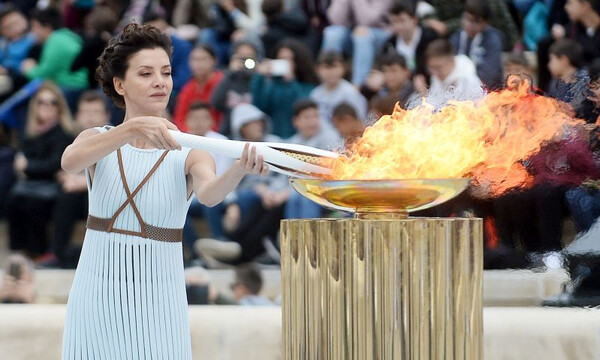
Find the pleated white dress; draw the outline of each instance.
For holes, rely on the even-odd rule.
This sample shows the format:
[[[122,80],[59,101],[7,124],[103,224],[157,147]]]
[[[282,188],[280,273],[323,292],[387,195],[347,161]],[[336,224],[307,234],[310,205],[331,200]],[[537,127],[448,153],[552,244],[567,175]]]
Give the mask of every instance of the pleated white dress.
[[[186,191],[185,162],[190,149],[185,147],[182,151],[147,150],[125,145],[120,150],[122,163],[120,167],[118,151],[111,153],[96,164],[93,184],[88,181],[89,195],[89,210],[88,227],[74,281],[68,300],[66,323],[63,338],[62,359],[113,359],[117,360],[134,359],[192,359],[186,292],[185,286],[181,236],[170,236],[182,230],[190,202]],[[143,185],[144,179],[158,163],[156,169]],[[107,227],[107,219],[114,220]],[[122,173],[127,181],[124,185]]]

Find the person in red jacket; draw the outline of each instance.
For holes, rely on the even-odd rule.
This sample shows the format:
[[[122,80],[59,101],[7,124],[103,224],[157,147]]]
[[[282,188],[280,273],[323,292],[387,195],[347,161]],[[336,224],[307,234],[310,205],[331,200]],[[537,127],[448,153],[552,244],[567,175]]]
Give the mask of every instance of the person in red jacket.
[[[211,96],[223,78],[223,72],[216,70],[217,58],[213,49],[205,45],[197,45],[190,54],[189,63],[192,73],[192,77],[183,87],[177,98],[173,116],[173,122],[181,131],[188,132],[185,122],[191,103],[199,101],[210,102]],[[218,131],[223,114],[212,107],[210,112],[215,120],[212,130]]]

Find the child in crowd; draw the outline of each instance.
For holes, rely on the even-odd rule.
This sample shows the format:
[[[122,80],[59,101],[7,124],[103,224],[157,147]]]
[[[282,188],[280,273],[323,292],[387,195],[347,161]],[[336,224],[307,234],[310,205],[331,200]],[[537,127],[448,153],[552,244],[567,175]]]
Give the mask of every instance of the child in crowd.
[[[415,76],[413,80],[415,88],[422,96],[427,96],[427,102],[438,108],[444,105],[449,100],[475,100],[481,98],[484,94],[481,81],[477,75],[475,67],[472,61],[466,55],[456,55],[453,47],[449,40],[439,39],[432,42],[428,47],[426,53],[426,61],[428,69],[431,75],[431,86],[428,90],[424,76],[420,75]]]
[[[521,52],[512,52],[507,55],[504,60],[503,65],[503,71],[505,82],[509,75],[525,75],[527,78],[532,79],[534,78],[534,71],[529,62],[526,56]]]
[[[488,25],[492,14],[490,6],[486,0],[468,0],[465,5],[461,22],[463,27],[451,36],[450,40],[455,48],[456,54],[466,55],[472,60],[476,67],[478,76],[488,89],[499,89],[503,84],[503,78],[501,57],[502,53],[502,40],[499,31]]]
[[[360,120],[354,108],[350,105],[346,103],[342,103],[335,108],[332,115],[332,123],[344,140],[345,147],[347,148],[356,140],[361,137],[365,129],[365,125],[363,121]]]
[[[411,73],[403,56],[396,53],[387,53],[379,60],[379,70],[374,70],[370,75],[365,85],[361,88],[361,92],[371,101],[379,101],[374,98],[393,98],[400,103],[401,107],[406,107],[410,100],[415,94],[415,90],[411,78]]]
[[[215,259],[240,263],[251,261],[265,253],[265,237],[276,242],[280,221],[283,217],[284,209],[289,193],[287,177],[272,171],[267,176],[253,175],[247,175],[236,189],[234,195],[225,199],[225,214],[223,218],[223,227],[227,238],[235,242],[225,242],[212,239],[201,239],[195,242],[195,248],[204,260],[211,261]],[[259,142],[265,141],[276,142],[283,141],[279,137],[269,134],[269,119],[266,114],[251,104],[240,104],[233,109],[231,118],[233,139],[242,141]],[[233,248],[236,244],[238,248],[237,256],[233,257],[234,253]],[[225,245],[228,251],[222,251]]]
[[[250,81],[257,65],[262,59],[262,45],[258,42],[247,39],[234,43],[233,49],[228,68],[223,79],[213,93],[210,101],[212,106],[217,110],[223,112],[224,115],[218,132],[227,136],[231,136],[231,111],[236,105],[244,103],[252,103],[252,95],[250,89]]]
[[[216,69],[217,61],[215,52],[209,47],[205,45],[198,45],[192,51],[190,55],[189,62],[192,73],[192,78],[185,85],[178,96],[174,110],[173,119],[174,124],[182,131],[187,131],[187,127],[185,122],[191,103],[198,101],[210,102],[211,96],[223,78],[223,73]],[[221,121],[222,113],[214,109],[210,109],[216,122],[213,126],[213,130],[218,130]]]
[[[563,39],[554,43],[549,50],[549,56],[548,69],[552,77],[548,92],[548,95],[558,100],[563,101],[571,105],[574,110],[577,117],[585,119],[589,122],[593,123],[596,119],[593,113],[593,105],[588,98],[590,96],[589,87],[589,76],[586,70],[581,69],[582,61],[582,47],[573,40],[567,39]]]
[[[208,207],[199,203],[197,199],[194,197],[188,211],[188,215],[184,227],[184,240],[189,247],[193,249],[193,243],[198,237],[193,222],[193,217],[204,217],[207,221],[211,235],[214,239],[220,239],[224,238],[224,233],[221,222],[221,216],[224,210],[224,205],[220,204],[213,207]],[[186,125],[190,134],[202,136],[209,138],[220,139],[226,139],[228,138],[212,130],[214,123],[209,103],[199,101],[191,104],[186,119]],[[211,154],[215,162],[215,174],[220,175],[224,173],[232,164],[232,159],[218,154]]]
[[[416,74],[427,75],[426,69],[425,52],[429,43],[438,38],[437,32],[429,28],[420,26],[418,18],[415,11],[415,6],[412,1],[402,0],[392,4],[389,15],[389,20],[392,31],[392,35],[384,45],[383,54],[398,54],[404,57],[407,67],[412,73]]]
[[[329,125],[325,125],[319,115],[318,106],[315,101],[307,99],[303,99],[296,102],[293,109],[294,115],[293,120],[293,124],[297,134],[288,139],[288,142],[298,144],[305,145],[328,150],[334,149],[341,145],[341,139],[338,133]],[[322,213],[322,208],[318,205],[302,196],[294,191],[290,191],[290,195],[285,207],[285,212],[284,217],[288,219],[295,218],[314,218],[319,217]]]
[[[70,174],[60,170],[57,177],[63,191],[57,197],[52,217],[54,225],[54,237],[51,248],[51,255],[46,257],[43,262],[37,264],[41,267],[76,268],[80,250],[70,246],[75,224],[78,220],[85,220],[88,214],[88,195],[85,172]],[[77,134],[92,127],[101,127],[109,124],[110,115],[105,97],[96,91],[88,90],[80,96],[75,117],[75,126]]]
[[[310,98],[318,104],[321,119],[330,123],[333,109],[339,104],[343,102],[347,102],[355,107],[359,116],[366,119],[367,111],[367,101],[355,87],[349,82],[343,78],[345,74],[345,65],[343,57],[338,53],[331,51],[326,51],[321,54],[317,61],[317,71],[321,84],[311,92]]]
[[[235,270],[235,279],[231,286],[234,298],[240,305],[254,306],[275,305],[270,300],[263,296],[259,295],[263,285],[263,278],[260,269],[255,265],[251,263],[238,265]]]

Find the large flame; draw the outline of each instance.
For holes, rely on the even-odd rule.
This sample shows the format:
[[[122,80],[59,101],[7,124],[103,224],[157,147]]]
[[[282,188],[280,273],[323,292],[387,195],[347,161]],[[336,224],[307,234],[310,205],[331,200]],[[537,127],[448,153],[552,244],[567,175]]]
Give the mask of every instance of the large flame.
[[[563,104],[553,99],[532,94],[528,82],[522,82],[513,89],[490,93],[479,102],[453,101],[437,112],[431,105],[425,104],[410,110],[404,110],[397,106],[392,115],[383,116],[372,126],[367,128],[362,137],[347,148],[347,157],[341,157],[333,164],[332,179],[406,179],[429,178],[454,178],[469,177],[474,179],[476,184],[492,195],[498,195],[511,188],[528,186],[532,180],[521,162],[538,151],[543,144],[553,139],[560,139],[565,129],[579,122],[571,117],[570,110]]]

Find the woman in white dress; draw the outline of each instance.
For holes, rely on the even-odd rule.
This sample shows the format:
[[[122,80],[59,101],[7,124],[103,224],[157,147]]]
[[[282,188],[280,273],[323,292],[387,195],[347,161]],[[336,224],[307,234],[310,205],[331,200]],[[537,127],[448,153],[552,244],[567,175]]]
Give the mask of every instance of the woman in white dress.
[[[130,24],[108,44],[100,59],[96,75],[106,94],[125,110],[124,124],[114,127],[87,129],[63,153],[62,166],[65,171],[75,173],[85,170],[88,175],[89,211],[85,240],[68,303],[62,355],[62,359],[192,359],[184,279],[181,236],[192,191],[204,205],[213,206],[222,201],[226,194],[233,190],[246,173],[266,173],[267,167],[260,156],[255,157],[255,149],[246,148],[241,158],[220,177],[216,177],[214,161],[208,153],[179,146],[167,130],[177,128],[160,116],[167,105],[172,88],[170,59],[171,45],[169,38],[154,27]]]

